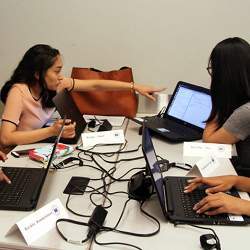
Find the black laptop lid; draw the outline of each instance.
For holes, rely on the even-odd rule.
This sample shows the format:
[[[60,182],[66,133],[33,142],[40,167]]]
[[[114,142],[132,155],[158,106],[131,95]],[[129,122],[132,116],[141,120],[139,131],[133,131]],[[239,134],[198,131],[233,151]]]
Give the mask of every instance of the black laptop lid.
[[[209,116],[212,108],[211,98],[209,90],[200,86],[195,85],[188,83],[180,81],[178,82],[174,92],[170,100],[167,108],[165,113],[163,117],[167,117],[185,125],[195,128],[201,131],[205,128],[205,122]]]
[[[152,141],[150,131],[148,128],[147,129],[143,123],[142,142],[142,149],[147,165],[146,165],[149,172],[151,176],[152,181],[158,197],[163,214],[166,215],[166,205],[165,201],[166,201],[165,197],[164,182],[157,159],[156,155]]]
[[[59,143],[63,130],[65,124],[66,116],[64,116],[63,123],[62,123],[60,131],[58,135],[55,139],[52,151],[46,167],[45,172],[42,178],[41,184],[38,186],[37,187],[37,192],[35,189],[33,195],[35,198],[33,199],[32,197],[33,206],[36,206],[36,204],[40,195],[41,192],[44,185],[43,185],[47,176],[48,173],[51,165],[54,159],[54,157],[58,143]]]
[[[75,138],[63,138],[62,142],[67,143],[77,143],[78,140],[81,134],[85,128],[87,123],[86,122],[71,96],[67,90],[61,90],[53,99],[53,101],[61,117],[64,117],[66,114],[67,119],[71,119],[74,122],[76,122],[75,132],[76,134]]]

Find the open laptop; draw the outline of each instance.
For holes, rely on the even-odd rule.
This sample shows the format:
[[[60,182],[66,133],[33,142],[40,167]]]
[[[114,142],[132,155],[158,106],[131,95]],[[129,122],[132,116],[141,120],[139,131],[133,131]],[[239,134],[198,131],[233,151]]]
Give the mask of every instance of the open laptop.
[[[73,99],[67,90],[64,90],[60,92],[53,98],[54,105],[55,103],[56,108],[61,116],[63,118],[66,114],[67,119],[71,119],[72,122],[76,122],[75,133],[76,134],[74,138],[61,138],[61,142],[63,143],[70,144],[76,144],[78,141],[87,124],[81,113],[75,103]]]
[[[39,197],[47,175],[53,160],[57,145],[60,139],[63,129],[65,122],[65,117],[59,133],[55,140],[51,154],[46,168],[37,168],[15,167],[3,167],[2,169],[7,176],[11,179],[11,184],[7,184],[5,181],[0,182],[0,210],[12,210],[29,211],[35,208],[38,202]]]
[[[147,170],[151,177],[152,183],[154,187],[159,200],[162,211],[166,219],[176,224],[210,224],[233,225],[242,225],[249,224],[250,218],[246,216],[235,216],[224,214],[213,216],[208,216],[204,214],[197,215],[193,209],[193,206],[204,197],[206,196],[205,191],[206,186],[202,186],[191,193],[187,194],[184,193],[184,188],[187,184],[188,177],[169,176],[164,178],[163,177],[160,170],[151,137],[151,133],[149,129],[144,126],[143,127],[142,148],[147,165]],[[232,195],[238,196],[237,190],[232,190]]]
[[[169,102],[165,112],[162,117],[150,117],[145,120],[147,126],[155,132],[161,135],[167,139],[174,142],[183,141],[188,141],[197,140],[202,138],[202,134],[205,127],[205,122],[210,114],[212,105],[211,102],[211,98],[209,90],[203,87],[179,81]]]

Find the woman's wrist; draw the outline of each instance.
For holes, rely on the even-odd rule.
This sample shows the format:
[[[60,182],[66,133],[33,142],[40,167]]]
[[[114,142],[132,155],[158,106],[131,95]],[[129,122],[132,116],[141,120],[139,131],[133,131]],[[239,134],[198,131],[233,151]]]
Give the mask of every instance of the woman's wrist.
[[[57,135],[57,131],[55,127],[54,126],[50,126],[46,128],[44,128],[48,130],[48,137],[56,136]]]
[[[134,84],[135,86],[134,82],[131,82],[130,84],[130,88],[131,92],[134,92],[135,91]]]
[[[73,78],[71,78],[71,87],[67,90],[70,92],[74,89],[75,85],[75,79]]]
[[[241,201],[245,204],[241,204],[240,209],[241,209],[240,214],[248,216],[250,216],[250,201],[248,200],[246,200],[242,199]]]

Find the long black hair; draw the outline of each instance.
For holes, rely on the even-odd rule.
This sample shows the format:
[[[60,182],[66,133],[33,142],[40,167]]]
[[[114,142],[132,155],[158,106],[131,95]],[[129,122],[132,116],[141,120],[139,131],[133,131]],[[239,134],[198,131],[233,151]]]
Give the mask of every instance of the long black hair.
[[[26,83],[29,88],[37,83],[38,80],[41,89],[41,102],[43,108],[49,107],[53,107],[54,105],[52,101],[52,97],[56,95],[56,92],[48,89],[46,84],[45,77],[47,70],[55,63],[56,57],[60,54],[58,50],[53,48],[48,45],[39,44],[30,48],[24,55],[22,59],[13,73],[10,79],[3,86],[1,90],[1,99],[4,104],[7,98],[8,93],[12,86],[16,83]],[[36,79],[36,74],[40,78]]]
[[[250,101],[250,47],[249,43],[242,39],[237,37],[226,39],[218,43],[212,51],[209,60],[209,67],[211,67],[211,86],[212,110],[207,122],[211,121],[216,118],[218,124],[218,128],[220,128],[233,112],[237,108]]]

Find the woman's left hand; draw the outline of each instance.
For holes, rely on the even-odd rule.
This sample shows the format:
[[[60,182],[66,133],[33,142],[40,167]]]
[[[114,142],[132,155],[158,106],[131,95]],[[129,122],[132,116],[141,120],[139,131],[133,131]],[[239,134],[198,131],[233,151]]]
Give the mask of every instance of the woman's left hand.
[[[250,215],[250,201],[238,198],[227,194],[222,192],[221,192],[214,194],[210,194],[204,198],[199,202],[195,205],[193,209],[199,214],[204,213],[207,215],[215,215],[223,213],[230,213],[238,215]]]
[[[154,95],[153,94],[160,92],[166,89],[167,88],[157,88],[144,85],[140,84],[134,84],[134,90],[138,92],[140,94],[152,100],[153,101],[157,100],[156,99]]]

